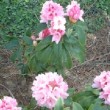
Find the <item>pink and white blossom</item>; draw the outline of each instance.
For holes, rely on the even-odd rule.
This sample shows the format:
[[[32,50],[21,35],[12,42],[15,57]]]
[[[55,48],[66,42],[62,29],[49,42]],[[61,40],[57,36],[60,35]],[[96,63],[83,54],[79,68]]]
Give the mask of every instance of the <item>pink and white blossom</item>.
[[[56,72],[52,73],[53,72],[49,72],[44,74],[39,74],[33,82],[33,85],[31,89],[32,89],[32,97],[34,97],[37,102],[38,105],[44,107],[50,108],[50,109],[54,107],[56,103],[56,102],[58,99],[58,98],[62,97],[60,98],[66,99],[68,96],[68,92],[67,94],[68,87],[67,83],[63,81],[63,77],[62,76],[57,74]]]
[[[58,44],[62,37],[65,33],[65,29],[66,19],[64,17],[58,16],[59,17],[54,17],[54,18],[51,22],[50,34],[52,35],[52,41],[53,41],[57,42],[55,43]]]
[[[77,20],[75,21],[79,20],[84,21],[84,19],[82,17],[84,13],[84,11],[80,9],[80,4],[76,3],[78,2],[73,0],[70,5],[67,6],[66,9],[67,7],[66,13],[67,11],[67,16],[69,16],[70,20]]]
[[[94,88],[102,89],[108,84],[106,83],[110,83],[110,71],[105,72],[107,71],[103,71],[103,73],[102,71],[100,75],[95,77],[94,82],[92,86]]]
[[[54,18],[51,22],[51,27],[54,29],[58,30],[58,29],[66,31],[65,30],[66,19],[64,17],[60,16],[56,17],[54,17]]]
[[[98,76],[96,76],[95,80],[94,78],[94,82],[92,86],[94,88],[95,88],[99,89],[101,91],[99,95],[99,98],[104,99],[105,104],[106,104],[110,105],[110,71],[105,71],[101,72],[102,73]]]
[[[41,12],[41,14],[40,18],[41,18],[40,22],[43,22],[48,23],[48,21],[53,20],[54,17],[57,16],[64,16],[64,14],[63,7],[59,4],[52,1],[46,1],[43,5]]]
[[[53,29],[51,27],[51,31],[50,32],[52,36],[52,42],[54,42],[55,41],[57,45],[59,43],[62,37],[65,33],[65,31],[63,30],[57,29],[59,30]]]
[[[17,103],[16,99],[13,98],[8,96],[4,96],[3,99],[0,99],[0,110],[22,110],[22,108],[20,107],[18,107],[18,103]]]
[[[99,98],[104,99],[105,100],[105,104],[109,104],[110,106],[110,84],[107,85],[103,88],[101,94],[100,92]]]

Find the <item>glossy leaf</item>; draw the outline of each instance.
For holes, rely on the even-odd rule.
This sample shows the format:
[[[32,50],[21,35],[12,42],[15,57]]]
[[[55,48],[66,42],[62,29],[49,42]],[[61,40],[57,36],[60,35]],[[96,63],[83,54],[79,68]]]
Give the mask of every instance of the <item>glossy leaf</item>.
[[[72,110],[84,110],[81,105],[76,102],[73,102],[72,106]]]
[[[93,96],[85,96],[84,98],[83,96],[79,102],[82,106],[83,107],[87,109],[91,104],[95,102],[95,97]]]
[[[71,48],[71,50],[73,57],[81,62],[81,63],[84,62],[85,58],[85,52],[84,54],[85,49],[84,51],[81,47],[77,46],[73,46],[75,47]]]
[[[43,51],[36,53],[37,54],[37,59],[38,59],[43,62],[45,65],[46,63],[50,63],[51,64],[50,62],[52,62],[50,61],[51,54],[53,50],[52,49],[49,45],[47,48],[44,49]],[[50,61],[50,62],[49,62]]]
[[[94,103],[96,104],[91,104],[91,106],[87,109],[90,110],[109,110],[109,108],[105,105],[100,105],[102,104]]]
[[[71,96],[74,94],[75,90],[74,88],[69,88],[67,92],[68,92],[70,97]]]
[[[23,52],[22,48],[19,47],[19,48],[15,50],[11,56],[11,59],[14,63],[15,61],[16,60],[20,61],[22,58],[22,50]]]
[[[51,43],[51,37],[50,36],[44,39],[45,40],[40,41],[36,47],[36,51],[40,51],[48,47]]]
[[[73,102],[73,101],[71,97],[66,97],[68,98],[64,100],[65,105],[67,106],[71,106]]]
[[[37,34],[43,30],[47,28],[47,24],[45,23],[41,23],[37,25],[36,32]]]
[[[58,69],[60,67],[61,69],[62,65],[62,50],[63,52],[62,48],[62,44],[60,43],[56,45],[57,44],[53,43],[53,48],[52,46],[53,50],[53,54],[54,58],[53,58],[54,60],[53,64],[55,61],[55,65],[57,66]]]
[[[5,48],[9,50],[13,50],[15,47],[19,46],[19,40],[18,39],[14,39],[10,41],[6,44],[5,43]]]
[[[68,67],[68,69],[72,67],[72,60],[71,55],[67,49],[66,50],[65,46],[63,46],[63,55],[62,53],[63,57],[63,64],[67,69]]]
[[[74,26],[76,34],[78,37],[79,41],[83,47],[84,45],[85,47],[86,39],[86,35],[85,30],[86,32],[87,28],[84,22],[78,21]]]
[[[60,98],[59,98],[54,108],[54,110],[63,110],[63,100]]]
[[[30,37],[26,36],[23,36],[22,38],[25,43],[29,45],[32,45],[32,41]]]

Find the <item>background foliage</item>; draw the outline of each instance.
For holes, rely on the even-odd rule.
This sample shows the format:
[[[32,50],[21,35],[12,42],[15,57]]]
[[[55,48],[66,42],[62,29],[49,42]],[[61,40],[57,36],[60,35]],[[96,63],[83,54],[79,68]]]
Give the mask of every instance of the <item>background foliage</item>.
[[[42,5],[45,0],[1,0],[0,3],[0,31],[0,35],[2,38],[3,39],[7,38],[7,36],[21,36],[27,32],[28,31],[29,31],[33,32],[36,28],[36,26],[39,21],[39,16]],[[106,14],[110,14],[110,4],[109,0],[78,0],[82,7],[85,11],[85,20],[88,25],[89,29],[88,31],[91,32],[93,32],[102,27],[106,22]],[[68,1],[64,0],[53,0],[56,1],[60,2],[64,5],[67,5],[71,0]]]

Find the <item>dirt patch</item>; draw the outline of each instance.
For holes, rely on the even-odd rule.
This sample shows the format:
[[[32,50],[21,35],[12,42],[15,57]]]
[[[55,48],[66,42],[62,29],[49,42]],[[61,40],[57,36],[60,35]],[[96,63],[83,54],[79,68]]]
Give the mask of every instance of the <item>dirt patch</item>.
[[[88,34],[87,41],[87,54],[86,61],[82,64],[77,63],[75,60],[73,68],[67,71],[66,72],[67,77],[66,79],[70,87],[74,87],[75,88],[79,91],[83,89],[85,85],[93,83],[92,82],[94,77],[102,71],[105,70],[110,70],[110,31],[110,27],[107,27],[94,34]],[[16,68],[15,68],[14,64],[10,63],[8,57],[8,53],[9,52],[1,50],[0,53],[4,59],[0,63],[0,97],[4,96],[5,95],[9,95],[13,94],[21,104],[25,104],[26,106],[30,100],[31,96],[31,92],[30,88],[32,83],[33,77],[29,77],[27,78],[20,76],[20,71]]]

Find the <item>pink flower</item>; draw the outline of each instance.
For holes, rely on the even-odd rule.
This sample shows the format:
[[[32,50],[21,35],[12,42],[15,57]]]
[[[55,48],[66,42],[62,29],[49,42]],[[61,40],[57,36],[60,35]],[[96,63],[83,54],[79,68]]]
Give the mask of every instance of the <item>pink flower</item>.
[[[20,107],[18,107],[18,103],[17,103],[16,99],[13,98],[8,96],[4,96],[4,98],[2,99],[0,99],[0,110],[22,110],[22,108]]]
[[[53,72],[49,72],[47,73],[38,75],[35,80],[34,79],[33,85],[31,89],[32,89],[32,97],[34,97],[37,102],[38,105],[44,107],[44,106],[51,109],[52,108],[55,106],[56,102],[58,99],[58,98],[62,97],[60,98],[66,99],[68,95],[67,90],[68,90],[68,86],[66,82],[64,82],[62,76],[57,74],[56,72],[52,73]]]
[[[109,104],[110,106],[110,83],[108,84],[103,88],[101,94],[100,92],[99,98],[100,98],[105,100],[105,104]]]
[[[47,28],[45,29],[39,33],[39,38],[37,39],[41,40],[49,36],[50,34],[50,29]]]
[[[64,30],[65,32],[65,27],[66,19],[64,17],[60,16],[56,17],[54,17],[54,18],[51,22],[51,27],[54,29],[59,30],[57,29]]]
[[[80,4],[76,3],[78,2],[73,0],[70,5],[67,6],[67,17],[68,15],[71,21],[74,20],[72,21],[77,20],[75,21],[79,20],[84,21],[82,17],[84,13],[84,11],[80,9]]]
[[[110,106],[110,71],[105,71],[101,72],[102,73],[98,76],[96,76],[96,79],[95,77],[94,82],[92,86],[93,88],[97,88],[100,89],[101,93],[100,91],[99,98],[104,99],[104,103],[107,104],[109,104]]]
[[[62,37],[65,33],[65,25],[66,21],[64,17],[58,16],[59,17],[54,17],[54,18],[51,22],[50,34],[52,35],[52,41],[53,41],[57,42],[55,43],[58,44]]]
[[[110,71],[106,71],[108,72],[105,71],[101,72],[102,73],[98,76],[96,76],[96,79],[95,77],[94,82],[92,86],[94,88],[102,89],[108,84],[106,83],[110,83]]]
[[[62,37],[65,33],[65,31],[63,30],[59,30],[61,29],[56,30],[51,28],[51,32],[50,30],[52,37],[52,42],[55,41],[56,43],[57,44],[58,44]]]
[[[63,7],[59,4],[56,3],[52,1],[46,1],[43,5],[41,12],[41,17],[40,15],[41,21],[39,22],[44,22],[48,23],[49,20],[54,20],[52,19],[56,16],[64,16],[64,14]]]

